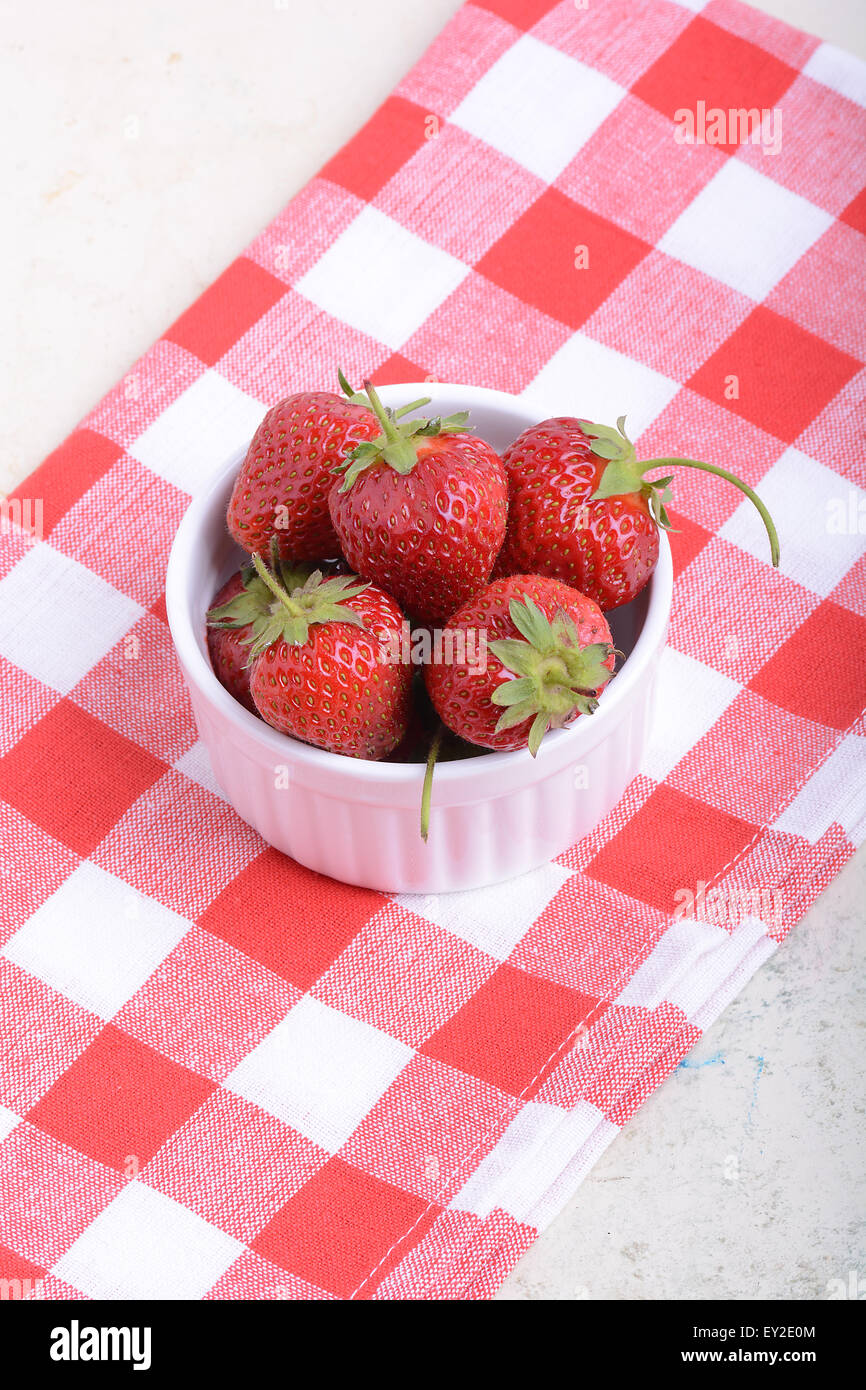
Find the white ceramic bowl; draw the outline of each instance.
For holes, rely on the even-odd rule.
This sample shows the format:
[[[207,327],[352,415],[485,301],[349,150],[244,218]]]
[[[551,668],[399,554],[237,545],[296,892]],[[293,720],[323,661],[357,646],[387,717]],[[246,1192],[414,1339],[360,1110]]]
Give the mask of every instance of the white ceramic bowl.
[[[240,706],[215,678],[207,654],[205,614],[216,592],[244,558],[225,530],[225,509],[243,452],[236,455],[206,493],[192,502],[178,529],[169,559],[166,593],[170,627],[199,730],[219,783],[239,815],[272,845],[308,867],[343,881],[385,891],[433,893],[478,887],[521,874],[559,854],[589,832],[616,803],[639,766],[648,725],[655,675],[666,635],[672,591],[671,556],[665,535],[661,536],[659,563],[649,585],[632,603],[608,615],[616,644],[628,657],[601,697],[597,711],[564,730],[548,733],[535,760],[527,751],[497,753],[438,765],[434,776],[429,840],[424,844],[418,829],[423,766],[358,760],[326,752],[280,734]],[[418,383],[379,388],[385,404],[395,406],[424,395],[432,397],[431,414],[469,409],[474,428],[500,452],[529,425],[549,414],[565,413],[561,404],[543,412],[506,393],[460,385]]]

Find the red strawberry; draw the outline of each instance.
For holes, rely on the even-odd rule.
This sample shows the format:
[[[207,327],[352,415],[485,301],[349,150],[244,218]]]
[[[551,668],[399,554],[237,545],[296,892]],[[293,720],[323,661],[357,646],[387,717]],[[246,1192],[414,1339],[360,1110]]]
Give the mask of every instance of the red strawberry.
[[[258,577],[253,564],[248,564],[234,574],[218,592],[208,613],[207,628],[208,650],[213,670],[223,686],[252,713],[258,714],[250,692],[250,644],[253,639],[253,624],[269,614],[274,597],[267,585]],[[272,566],[282,585],[291,590],[303,584],[312,572],[312,566],[302,566],[292,569],[279,562],[275,544],[272,548]]]
[[[235,541],[250,553],[270,554],[272,536],[277,538],[281,557],[292,562],[313,561],[340,553],[328,511],[328,495],[334,482],[333,469],[354,446],[379,434],[377,418],[345,384],[348,400],[328,392],[305,392],[288,397],[267,411],[252,440],[234,486],[227,512],[227,526]]]
[[[343,482],[331,491],[330,514],[345,556],[356,572],[382,586],[420,623],[442,623],[486,583],[504,538],[507,514],[507,482],[501,459],[486,442],[465,431],[465,412],[445,419],[400,421],[400,414],[385,411],[369,381],[364,387],[381,425],[380,437],[354,448],[345,461]]]
[[[675,466],[696,468],[721,476],[739,488],[757,507],[769,533],[773,565],[778,565],[778,539],[770,516],[753,490],[728,471],[696,460],[671,457],[638,462],[621,416],[616,430],[581,419],[559,416],[530,427],[504,452],[503,459],[509,477],[510,505],[507,538],[495,570],[497,574],[536,572],[562,580],[593,598],[606,611],[628,602],[645,586],[658,560],[658,527],[671,527],[664,504],[670,500],[671,475],[647,480],[647,470]]]
[[[444,725],[468,741],[494,750],[511,750],[528,747],[534,756],[547,729],[567,726],[581,714],[594,712],[598,695],[613,673],[614,655],[608,623],[593,600],[557,580],[534,575],[518,575],[495,580],[451,618],[444,631],[467,633],[462,645],[470,651],[470,633],[477,651],[479,635],[486,636],[487,662],[426,665],[425,677],[430,697]]]
[[[330,751],[360,758],[380,759],[390,752],[404,735],[409,718],[412,667],[400,660],[403,614],[391,597],[372,584],[359,584],[354,575],[325,578],[316,570],[298,587],[286,586],[254,555],[256,578],[269,592],[269,600],[252,618],[248,657],[250,664],[250,693],[256,710],[271,727]],[[224,607],[211,612],[209,621],[232,622],[249,630],[251,601],[259,605],[259,594],[246,591]]]
[[[209,621],[207,633],[208,650],[212,667],[216,676],[229,693],[252,713],[257,713],[250,694],[249,671],[249,643],[252,631],[251,622],[241,626],[231,626]],[[221,609],[245,592],[247,579],[254,573],[248,566],[244,571],[237,571],[218,592],[214,599],[211,613]]]

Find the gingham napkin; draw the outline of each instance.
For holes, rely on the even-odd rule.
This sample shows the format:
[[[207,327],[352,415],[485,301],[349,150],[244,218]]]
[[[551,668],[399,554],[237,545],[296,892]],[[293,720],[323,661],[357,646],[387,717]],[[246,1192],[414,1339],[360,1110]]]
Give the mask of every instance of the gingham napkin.
[[[866,387],[864,67],[843,53],[730,0],[608,0],[582,8],[566,0],[490,0],[465,6],[374,118],[166,334],[4,507],[0,585],[2,908],[0,915],[0,1276],[49,1297],[469,1299],[489,1296],[615,1135],[845,863],[863,834],[866,496],[857,415]],[[675,480],[677,584],[655,727],[641,773],[599,829],[557,861],[508,886],[439,899],[390,898],[321,879],[267,848],[222,798],[197,739],[166,627],[162,593],[169,542],[190,497],[249,435],[269,402],[300,386],[331,387],[338,361],[354,380],[455,379],[531,394],[561,410],[610,421],[626,410],[644,457],[679,451],[738,469],[765,497],[781,532],[781,570],[772,571],[756,517],[734,490],[685,472]],[[712,112],[761,110],[760,140],[744,145]]]

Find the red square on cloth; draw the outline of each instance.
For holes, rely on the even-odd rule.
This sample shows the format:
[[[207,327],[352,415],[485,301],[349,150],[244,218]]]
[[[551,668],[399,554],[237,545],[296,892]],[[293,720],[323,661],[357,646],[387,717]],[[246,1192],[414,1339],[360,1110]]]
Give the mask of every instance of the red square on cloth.
[[[556,4],[558,0],[478,0],[478,6],[498,16],[519,29],[528,30],[541,20]]]
[[[866,703],[866,619],[831,601],[822,602],[749,682],[751,690],[796,715],[839,730],[846,730]],[[831,679],[827,667],[827,653],[833,654]]]
[[[689,380],[689,385],[695,390],[790,444],[860,369],[858,361],[760,304]],[[737,396],[731,395],[731,376],[736,377]]]
[[[421,366],[399,353],[394,353],[371,373],[371,379],[375,385],[396,384],[423,381],[427,379],[432,379],[427,366]]]
[[[670,913],[678,906],[678,889],[694,886],[698,881],[710,882],[749,844],[756,834],[755,827],[739,817],[708,806],[662,783],[657,787],[643,806],[591,861],[586,873],[617,889]],[[659,853],[659,845],[665,846],[665,853]]]
[[[308,989],[388,899],[375,891],[344,885],[309,870],[269,847],[238,873],[198,919],[200,925],[302,990]]]
[[[574,202],[555,188],[550,188],[511,227],[479,262],[476,270],[499,286],[553,318],[577,329],[649,251],[647,244],[605,218]]]
[[[210,367],[285,293],[285,285],[257,264],[242,256],[232,263],[176,322],[168,330],[165,337],[188,350]]]
[[[465,1074],[428,1057],[418,1056],[412,1059],[350,1137],[340,1155],[365,1171],[424,1199],[444,1205],[460,1190],[471,1172],[496,1143],[514,1115],[515,1101],[476,1077]]]
[[[48,536],[62,516],[107,472],[123,452],[115,442],[92,429],[83,428],[76,431],[46,458],[43,463],[9,494],[9,501],[30,499],[31,505],[36,501],[42,504],[42,535]]]
[[[396,172],[403,167],[423,144],[428,130],[432,128],[428,121],[430,113],[404,97],[391,95],[378,109],[371,118],[321,170],[319,177],[332,180],[363,200],[370,201]]]
[[[846,207],[840,215],[841,220],[866,235],[866,188],[856,195]]]
[[[671,119],[678,110],[687,109],[695,114],[698,101],[705,103],[706,109],[772,109],[797,76],[797,71],[755,44],[719,27],[698,14],[662,56],[632,86],[633,93]],[[737,144],[723,144],[715,148],[731,152]]]
[[[366,1297],[406,1251],[402,1243],[411,1231],[416,1240],[438,1213],[438,1208],[429,1208],[422,1199],[365,1173],[339,1158],[333,1158],[290,1199],[250,1244],[256,1252],[302,1278],[343,1299]]]
[[[0,761],[0,794],[37,825],[82,856],[90,854],[129,807],[165,770],[165,765],[149,753],[67,699],[59,701]]]
[[[285,1203],[328,1161],[328,1154],[304,1136],[238,1096],[218,1088],[142,1169],[141,1179],[241,1241],[250,1241]]]
[[[215,1084],[172,1062],[109,1023],[25,1117],[32,1123],[73,1148],[131,1176],[150,1159],[172,1133],[208,1098]]]
[[[423,1044],[421,1052],[461,1071],[475,1075],[503,1091],[529,1100],[579,1024],[602,1013],[604,1007],[593,997],[503,964],[456,1014]]]
[[[46,1268],[54,1264],[125,1185],[120,1175],[27,1123],[22,1123],[15,1128],[0,1147],[0,1190],[4,1194],[0,1209],[0,1239],[25,1257]],[[7,1272],[0,1267],[0,1277]]]

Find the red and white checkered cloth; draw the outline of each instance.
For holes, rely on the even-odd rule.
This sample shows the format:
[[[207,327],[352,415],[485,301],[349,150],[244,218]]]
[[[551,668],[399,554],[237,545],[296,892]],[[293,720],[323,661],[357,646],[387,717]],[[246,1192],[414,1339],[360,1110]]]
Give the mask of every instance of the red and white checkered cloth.
[[[569,0],[483,0],[465,5],[375,117],[167,333],[16,494],[44,501],[44,541],[5,521],[0,564],[0,684],[2,691],[0,909],[0,1278],[38,1281],[43,1297],[270,1298],[476,1298],[489,1296],[610,1141],[850,857],[864,830],[866,603],[864,455],[856,421],[865,393],[866,69],[848,55],[730,0],[606,0],[582,10]],[[597,831],[549,866],[504,887],[437,899],[391,898],[321,879],[266,847],[221,798],[197,738],[166,627],[162,593],[169,542],[190,497],[250,434],[268,403],[299,387],[333,387],[335,365],[381,382],[434,376],[542,395],[562,411],[611,420],[626,410],[644,457],[675,451],[735,467],[767,499],[781,534],[781,570],[773,572],[756,516],[733,489],[685,472],[675,480],[676,593],[655,729],[641,773]],[[782,146],[677,144],[673,115],[698,105],[782,112]],[[682,891],[702,884],[707,901],[677,920]]]

